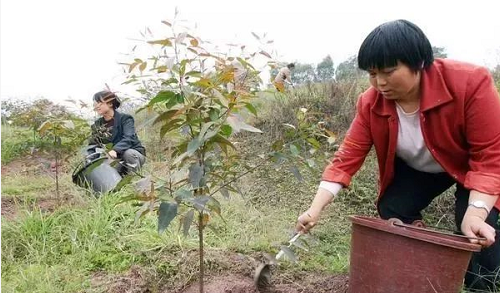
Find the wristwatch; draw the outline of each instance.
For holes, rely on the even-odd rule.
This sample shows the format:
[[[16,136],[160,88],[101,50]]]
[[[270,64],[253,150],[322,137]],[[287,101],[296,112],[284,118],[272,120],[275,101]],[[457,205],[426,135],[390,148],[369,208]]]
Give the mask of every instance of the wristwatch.
[[[476,208],[481,208],[485,210],[489,215],[490,211],[487,205],[484,201],[478,200],[470,202],[468,206],[472,206]]]

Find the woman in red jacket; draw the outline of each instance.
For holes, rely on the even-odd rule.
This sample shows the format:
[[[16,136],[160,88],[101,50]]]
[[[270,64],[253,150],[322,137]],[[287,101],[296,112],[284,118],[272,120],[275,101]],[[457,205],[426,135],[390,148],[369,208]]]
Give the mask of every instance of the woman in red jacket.
[[[487,238],[480,243],[484,248],[472,257],[465,280],[466,286],[470,289],[493,290],[500,274],[500,235],[495,234],[495,229],[499,229],[500,189],[500,98],[487,69],[475,65],[444,59],[434,59],[431,46],[425,34],[415,25],[405,20],[397,20],[380,25],[369,34],[361,46],[358,55],[358,67],[368,72],[372,87],[362,94],[358,101],[356,115],[339,150],[325,170],[317,193],[309,209],[298,218],[297,231],[306,232],[318,222],[321,212],[333,199],[342,187],[348,186],[353,175],[358,171],[370,149],[374,146],[378,160],[380,179],[380,187],[377,208],[382,219],[397,218],[409,224],[422,220],[421,211],[427,207],[433,199],[455,184],[455,217],[457,227],[467,236]]]

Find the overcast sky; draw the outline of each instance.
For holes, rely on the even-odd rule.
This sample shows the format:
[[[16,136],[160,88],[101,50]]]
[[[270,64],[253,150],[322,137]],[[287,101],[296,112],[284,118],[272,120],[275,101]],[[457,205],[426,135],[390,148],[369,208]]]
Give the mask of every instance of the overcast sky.
[[[198,35],[215,43],[244,42],[251,40],[251,32],[265,33],[275,41],[273,45],[284,61],[293,61],[317,63],[329,53],[336,64],[356,53],[362,41],[371,30],[383,22],[401,18],[407,19],[417,24],[427,35],[433,45],[445,47],[450,58],[491,66],[500,63],[500,0],[452,1],[387,1],[383,0],[373,1],[268,1],[255,0],[247,1],[201,1],[143,0],[139,1],[97,0],[76,1],[34,0],[1,0],[0,5],[0,97],[4,99],[10,97],[24,98],[42,96],[59,102],[69,97],[90,101],[93,93],[103,89],[105,82],[114,90],[120,91],[124,77],[118,64],[137,42],[130,40],[140,36],[139,32],[148,26],[155,34],[163,28],[160,21],[172,19],[177,6],[181,18],[197,25]]]

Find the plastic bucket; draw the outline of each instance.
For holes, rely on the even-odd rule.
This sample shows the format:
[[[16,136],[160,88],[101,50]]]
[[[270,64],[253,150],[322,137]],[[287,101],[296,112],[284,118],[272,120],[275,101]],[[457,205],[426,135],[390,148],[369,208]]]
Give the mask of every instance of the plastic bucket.
[[[352,229],[349,286],[349,293],[398,293],[402,292],[409,293],[437,292],[444,293],[458,293],[462,287],[463,281],[472,253],[481,249],[480,245],[471,243],[465,238],[425,229],[414,229],[411,225],[397,226],[388,221],[377,218],[355,216],[351,217]]]
[[[114,167],[110,166],[106,157],[99,157],[86,164],[82,167],[76,170],[73,174],[73,182],[79,186],[86,188],[90,188],[96,192],[100,193],[104,193],[112,191],[122,179],[122,177]]]

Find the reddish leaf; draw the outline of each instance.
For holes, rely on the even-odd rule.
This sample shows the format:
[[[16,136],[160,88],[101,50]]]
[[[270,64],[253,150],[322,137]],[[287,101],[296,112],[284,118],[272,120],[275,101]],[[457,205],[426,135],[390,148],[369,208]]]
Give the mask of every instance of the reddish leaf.
[[[260,51],[259,53],[271,59],[272,59],[271,55],[264,51]]]

